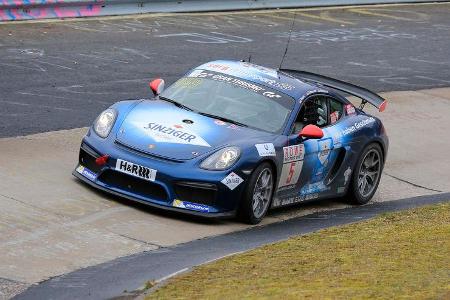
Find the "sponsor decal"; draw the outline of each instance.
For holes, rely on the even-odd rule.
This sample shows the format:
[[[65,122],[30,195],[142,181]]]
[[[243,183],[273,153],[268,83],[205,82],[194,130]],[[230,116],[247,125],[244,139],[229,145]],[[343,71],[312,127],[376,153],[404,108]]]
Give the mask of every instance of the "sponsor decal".
[[[239,176],[233,172],[232,171],[229,175],[224,178],[221,182],[231,190],[233,190],[243,182],[244,180]]]
[[[318,193],[313,193],[313,194],[294,196],[296,197],[290,197],[282,199],[278,198],[274,198],[273,202],[272,207],[276,207],[288,205],[298,203],[304,201],[316,199],[320,196],[319,195]]]
[[[199,75],[203,72],[205,71],[202,69],[195,69],[197,70],[193,70],[189,75],[189,77],[200,77],[197,75]]]
[[[241,66],[248,68],[253,68],[260,72],[266,75],[276,78],[278,78],[278,75],[276,70],[253,64],[248,62],[240,62]]]
[[[330,189],[330,187],[325,186],[323,182],[316,182],[318,183],[309,184],[305,185],[300,192],[300,195],[307,195],[317,193],[319,193]]]
[[[334,137],[332,137],[333,143],[333,147],[336,148],[340,147],[342,144],[341,145],[341,140],[342,136],[339,132],[332,136]]]
[[[303,164],[303,161],[293,161],[282,165],[284,166],[282,168],[282,173],[281,173],[279,182],[278,187],[279,188],[287,186],[294,185],[297,183],[301,173]]]
[[[97,176],[96,173],[95,173],[87,168],[81,165],[79,165],[76,169],[76,171],[85,177],[93,181],[95,180]]]
[[[227,65],[212,63],[211,63],[207,65],[208,68],[215,69],[220,71],[224,71],[231,70],[231,67]]]
[[[318,142],[318,148],[319,146],[318,156],[320,163],[325,166],[327,165],[329,156],[330,156],[331,150],[331,146],[332,142],[331,138],[326,138],[328,139],[320,140]]]
[[[304,158],[305,151],[304,150],[304,144],[298,144],[300,145],[295,145],[284,147],[283,148],[283,155],[284,153],[283,163],[286,163],[294,161],[303,160]]]
[[[242,70],[241,74],[239,74],[243,77],[262,82],[263,83],[274,88],[286,91],[290,91],[295,89],[295,86],[291,85],[287,83],[281,82],[277,80],[268,78],[255,73],[256,72],[245,71],[247,70]],[[272,77],[278,79],[278,75]]]
[[[263,93],[263,97],[264,96],[271,98],[281,98],[281,96],[270,91],[267,91]]]
[[[349,166],[344,173],[344,185],[346,185],[349,179],[352,172],[351,168]]]
[[[227,128],[235,130],[239,130],[239,126],[238,126],[234,124],[229,124],[231,125],[227,126]]]
[[[212,79],[212,80],[225,82],[236,86],[250,90],[258,94],[265,96],[269,98],[281,98],[282,96],[274,92],[270,91],[263,87],[251,82],[246,81],[243,79],[233,77],[222,74],[211,72],[204,71],[200,73],[197,72],[189,74],[190,77],[205,78]]]
[[[214,120],[214,122],[216,125],[223,126],[227,124],[223,121],[219,120]]]
[[[330,118],[331,124],[332,124],[336,123],[339,118],[339,111],[336,111],[330,114]]]
[[[347,115],[351,115],[356,113],[355,108],[352,104],[347,104],[346,103],[345,108]]]
[[[373,117],[369,117],[371,118],[367,118],[359,122],[357,122],[353,125],[342,130],[342,135],[344,136],[352,133],[376,121],[375,120]]]
[[[150,149],[154,149],[155,147],[155,145],[153,144],[149,144],[148,147]]]
[[[150,122],[144,128],[149,136],[158,142],[171,143],[193,145],[211,147],[204,139],[191,130],[183,127],[182,125],[176,124],[175,125],[166,123],[158,122]]]
[[[265,78],[256,74],[249,74],[248,76],[253,79],[256,80],[258,80],[274,88],[287,91],[290,91],[295,89],[295,86],[285,83],[274,80],[273,79]]]
[[[182,200],[175,199],[172,204],[172,206],[185,209],[198,211],[203,212],[209,212],[209,206],[202,204],[195,203],[184,201],[180,201]]]
[[[272,143],[266,143],[264,144],[255,144],[255,146],[259,154],[259,156],[263,157],[270,156],[276,156],[276,154],[274,146]]]
[[[155,181],[155,179],[157,171],[155,170],[120,159],[117,159],[115,169],[116,170],[120,172],[124,173],[140,178],[150,181]]]
[[[293,187],[297,183],[301,173],[303,164],[304,154],[304,144],[295,145],[283,147],[283,164],[279,182],[278,185],[278,189],[285,189],[291,186]]]

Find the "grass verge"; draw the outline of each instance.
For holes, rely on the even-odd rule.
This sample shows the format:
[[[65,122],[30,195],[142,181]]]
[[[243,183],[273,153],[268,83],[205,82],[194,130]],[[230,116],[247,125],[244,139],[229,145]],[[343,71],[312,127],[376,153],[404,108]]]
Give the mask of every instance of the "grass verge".
[[[168,284],[146,297],[146,300],[155,299],[247,299],[282,298],[287,299],[310,298],[352,298],[356,299],[389,298],[450,299],[450,203],[418,208],[402,212],[385,214],[368,221],[332,228],[269,245],[241,254],[233,256],[196,268],[191,272],[171,279]]]

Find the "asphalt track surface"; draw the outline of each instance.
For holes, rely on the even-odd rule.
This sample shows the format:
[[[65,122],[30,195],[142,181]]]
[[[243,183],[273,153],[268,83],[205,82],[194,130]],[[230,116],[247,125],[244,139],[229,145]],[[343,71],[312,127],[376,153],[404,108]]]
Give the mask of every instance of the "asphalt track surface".
[[[309,10],[289,10],[215,14],[163,16],[157,15],[41,23],[22,23],[0,24],[0,137],[16,136],[39,132],[88,126],[101,110],[120,99],[149,97],[147,82],[154,77],[163,77],[170,83],[191,67],[212,59],[243,59],[251,55],[254,63],[277,67],[287,41],[289,29],[295,16],[295,25],[284,67],[298,68],[337,77],[380,91],[405,90],[387,94],[392,100],[388,110],[380,116],[387,127],[392,142],[383,183],[377,197],[378,202],[449,190],[447,149],[450,141],[444,138],[447,134],[450,93],[448,89],[416,90],[450,86],[450,19],[450,4],[433,4]],[[102,283],[118,296],[124,289],[131,290],[149,279],[161,278],[170,273],[227,254],[284,238],[278,229],[284,223],[225,236],[212,238],[224,249],[206,246],[210,238],[179,244],[185,241],[236,230],[239,224],[228,223],[221,227],[190,223],[146,210],[141,212],[121,202],[115,202],[74,183],[70,175],[84,128],[70,131],[49,132],[41,135],[0,140],[0,179],[0,190],[7,198],[0,196],[1,216],[7,225],[21,230],[4,230],[1,238],[13,243],[18,232],[23,229],[25,237],[34,237],[15,246],[5,246],[0,283],[0,299],[3,278],[10,285],[22,288],[50,277],[126,255],[120,259],[44,281],[42,286],[33,286],[22,296],[47,295],[64,290],[77,298],[83,298],[83,290],[102,293]],[[152,273],[144,264],[167,252],[173,255],[164,265],[157,263],[160,273]],[[60,213],[62,219],[74,220],[57,230],[50,226],[56,218],[54,212]],[[147,241],[159,241],[154,254],[147,252],[128,256],[148,248]],[[319,223],[331,224],[325,215],[334,216],[334,212],[320,213],[316,229],[322,228]],[[171,240],[161,240],[155,226],[169,231]],[[80,247],[73,257],[70,249],[53,247],[55,243]],[[288,216],[277,212],[265,219],[285,220]],[[291,229],[291,235],[302,234],[304,224]],[[103,230],[109,231],[112,225],[117,226],[112,240]],[[284,211],[290,216],[301,212],[305,207]],[[418,202],[431,203],[440,196],[431,196]],[[35,234],[48,229],[48,233],[34,240]],[[10,253],[19,253],[14,262],[8,259]],[[322,209],[333,209],[331,205],[319,202]],[[71,225],[74,238],[64,234]],[[99,234],[94,236],[82,234],[93,230]],[[374,206],[391,206],[391,202],[383,202]],[[143,229],[153,228],[153,232],[143,233]],[[41,213],[38,219],[33,204]],[[425,134],[416,142],[418,132]],[[358,221],[347,216],[347,222]],[[101,267],[108,271],[101,276]],[[17,267],[16,273],[7,267]],[[364,208],[354,208],[355,213]]]
[[[99,265],[83,269],[61,276],[53,278],[31,288],[12,299],[107,299],[127,295],[127,291],[133,291],[143,286],[147,280],[159,280],[172,274],[185,271],[194,266],[208,262],[229,255],[255,248],[262,245],[287,239],[291,237],[309,233],[326,228],[366,220],[382,213],[397,211],[424,205],[450,201],[450,193],[445,193],[393,201],[312,214],[261,227],[255,227],[247,230],[194,241],[175,246],[121,258]]]
[[[290,46],[283,67],[302,69],[336,77],[379,91],[408,90],[450,86],[450,68],[450,3],[424,5],[375,6],[331,9],[259,11],[255,12],[134,16],[126,18],[111,18],[42,23],[0,23],[0,137],[16,136],[49,131],[89,126],[99,112],[118,100],[150,97],[147,81],[160,76],[171,83],[189,69],[206,61],[218,59],[247,59],[251,55],[252,62],[278,68],[286,44],[293,19],[295,19]]]

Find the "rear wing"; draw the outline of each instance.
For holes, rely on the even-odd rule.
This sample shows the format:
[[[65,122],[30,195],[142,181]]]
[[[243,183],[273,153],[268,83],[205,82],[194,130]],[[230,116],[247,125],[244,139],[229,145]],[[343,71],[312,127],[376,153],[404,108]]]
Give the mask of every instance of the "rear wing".
[[[382,113],[385,109],[387,104],[386,100],[377,94],[367,89],[340,80],[325,76],[309,72],[296,70],[286,69],[280,69],[280,71],[299,79],[307,82],[311,82],[315,83],[344,92],[353,96],[360,98],[362,101],[360,107],[361,110],[367,102],[375,106]]]

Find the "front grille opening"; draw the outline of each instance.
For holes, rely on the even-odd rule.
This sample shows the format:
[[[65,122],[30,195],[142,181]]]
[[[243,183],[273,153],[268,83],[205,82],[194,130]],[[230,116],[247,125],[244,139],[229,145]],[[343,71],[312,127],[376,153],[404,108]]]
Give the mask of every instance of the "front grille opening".
[[[102,182],[113,187],[129,192],[133,193],[138,194],[144,197],[156,200],[166,201],[168,198],[167,192],[161,185],[126,174],[111,170],[106,170],[100,175],[99,180]]]
[[[208,205],[212,205],[215,203],[217,194],[217,188],[214,184],[204,183],[199,183],[191,182],[193,183],[185,182],[179,182],[174,185],[175,192],[180,200],[185,201],[202,204]]]
[[[101,167],[97,165],[95,161],[96,159],[97,158],[93,156],[84,149],[82,148],[80,148],[79,159],[80,164],[86,167],[92,171],[96,173],[97,173],[100,171]]]

